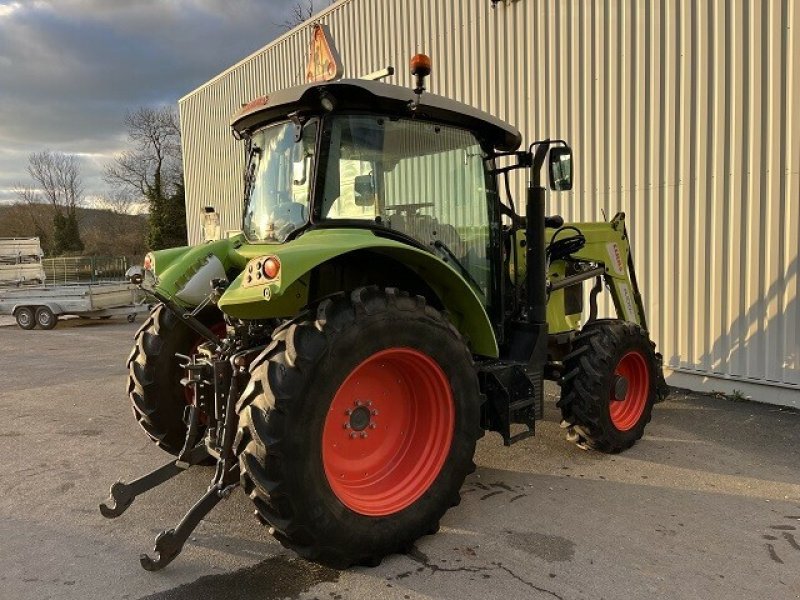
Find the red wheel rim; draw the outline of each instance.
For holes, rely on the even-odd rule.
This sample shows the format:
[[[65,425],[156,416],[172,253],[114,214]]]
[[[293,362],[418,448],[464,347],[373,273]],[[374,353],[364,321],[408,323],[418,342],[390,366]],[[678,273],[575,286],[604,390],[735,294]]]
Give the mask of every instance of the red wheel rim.
[[[339,387],[328,410],[322,434],[322,459],[326,477],[333,492],[344,505],[355,512],[370,516],[383,516],[399,512],[414,503],[429,489],[440,472],[449,453],[454,431],[455,413],[453,398],[447,377],[441,368],[430,356],[411,348],[391,348],[372,355],[356,367]]]
[[[615,374],[624,377],[628,383],[625,397],[621,400],[616,399],[612,389],[610,403],[610,414],[612,422],[619,431],[627,431],[635,427],[644,412],[650,389],[650,375],[647,362],[644,356],[639,351],[631,351],[624,355],[615,369]]]

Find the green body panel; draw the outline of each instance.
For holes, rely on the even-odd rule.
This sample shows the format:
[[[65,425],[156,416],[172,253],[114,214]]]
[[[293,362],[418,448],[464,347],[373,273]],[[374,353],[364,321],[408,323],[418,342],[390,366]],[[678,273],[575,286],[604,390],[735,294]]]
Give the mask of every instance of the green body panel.
[[[154,252],[157,291],[186,306],[175,296],[210,254],[217,256],[228,274],[239,273],[219,301],[220,310],[234,317],[245,319],[287,318],[297,314],[308,303],[310,278],[313,270],[331,259],[356,251],[365,250],[397,260],[415,272],[432,288],[444,305],[453,323],[468,340],[474,353],[496,358],[499,352],[495,333],[482,300],[458,272],[436,256],[407,244],[378,236],[366,229],[343,228],[313,230],[285,244],[248,244],[242,235],[197,246],[168,249]],[[610,290],[618,317],[642,325],[644,321],[628,268],[629,246],[623,218],[618,216],[613,222],[571,223],[586,236],[586,245],[572,256],[577,259],[602,263],[606,266],[605,281]],[[565,290],[557,290],[549,296],[547,310],[549,332],[554,333],[577,330],[581,323],[582,313],[568,314],[565,309]],[[274,281],[247,284],[248,266],[267,256],[276,256],[281,262],[280,276]],[[519,263],[519,278],[525,278],[524,231],[517,232],[517,259]],[[554,261],[550,266],[548,277],[552,281],[566,276],[566,262]],[[547,230],[545,239],[549,242],[555,230]]]
[[[243,235],[238,236],[194,246],[186,246],[155,251],[150,253],[153,257],[155,262],[154,272],[157,278],[155,287],[161,293],[180,303],[175,296],[189,277],[193,274],[197,264],[203,261],[211,254],[217,257],[222,263],[226,271],[232,268],[243,267],[246,261],[239,256],[235,248],[243,245]]]
[[[586,244],[581,250],[571,255],[576,259],[603,263],[606,268],[604,279],[610,290],[617,314],[620,319],[643,325],[644,320],[636,300],[628,265],[630,249],[623,216],[618,216],[610,222],[587,222],[565,223],[565,226],[573,226],[579,229],[586,238]],[[565,289],[550,293],[547,309],[548,328],[551,333],[556,333],[575,330],[580,326],[582,314],[566,314],[564,300]],[[525,277],[525,232],[520,230],[517,234],[517,259],[519,263],[519,277]],[[552,281],[565,277],[566,272],[566,263],[560,260],[551,263],[547,277]],[[548,244],[556,230],[547,229],[545,239]],[[561,234],[566,237],[573,233],[568,231]]]
[[[468,340],[475,353],[496,358],[499,352],[494,331],[481,299],[463,277],[446,263],[434,255],[403,243],[377,236],[368,230],[343,228],[313,230],[285,244],[245,244],[242,236],[193,247],[175,248],[154,253],[157,290],[173,299],[194,271],[194,266],[203,261],[211,254],[220,259],[227,272],[233,270],[239,273],[217,303],[223,312],[237,318],[258,319],[295,316],[308,301],[310,274],[316,267],[336,257],[359,250],[366,250],[395,259],[417,273],[436,293],[444,305],[453,323]],[[276,256],[281,264],[280,274],[274,282],[246,282],[251,264],[266,256]]]

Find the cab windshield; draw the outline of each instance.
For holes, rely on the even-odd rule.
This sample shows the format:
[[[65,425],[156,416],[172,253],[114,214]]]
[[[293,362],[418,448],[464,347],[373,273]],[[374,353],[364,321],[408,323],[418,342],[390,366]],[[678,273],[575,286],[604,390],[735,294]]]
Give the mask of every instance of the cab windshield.
[[[308,221],[311,180],[313,171],[316,134],[317,129],[316,122],[312,121],[305,126],[300,141],[295,140],[296,130],[294,123],[286,122],[270,126],[255,133],[252,137],[245,177],[246,203],[244,214],[243,231],[250,241],[281,243],[293,232]]]

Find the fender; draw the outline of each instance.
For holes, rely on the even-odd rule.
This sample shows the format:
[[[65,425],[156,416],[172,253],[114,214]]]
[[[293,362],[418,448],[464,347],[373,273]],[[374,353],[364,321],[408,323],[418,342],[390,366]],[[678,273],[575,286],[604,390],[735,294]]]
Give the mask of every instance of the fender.
[[[474,290],[457,271],[436,256],[407,244],[378,236],[368,229],[328,229],[310,231],[295,240],[279,245],[244,245],[239,250],[242,256],[249,259],[242,272],[229,287],[218,303],[222,311],[235,317],[247,319],[258,319],[295,316],[308,301],[310,274],[317,267],[334,258],[361,250],[366,250],[395,259],[410,268],[433,289],[446,309],[452,322],[467,339],[474,353],[495,358],[499,353],[496,338],[490,321],[482,302]],[[259,265],[269,256],[275,256],[280,262],[280,272],[273,280],[266,280],[260,273]]]
[[[47,307],[57,316],[63,313],[63,308],[59,304],[51,302],[43,302],[39,301],[34,303],[28,302],[23,302],[14,304],[10,314],[15,315],[17,311],[22,308],[30,308],[34,310],[41,307]]]

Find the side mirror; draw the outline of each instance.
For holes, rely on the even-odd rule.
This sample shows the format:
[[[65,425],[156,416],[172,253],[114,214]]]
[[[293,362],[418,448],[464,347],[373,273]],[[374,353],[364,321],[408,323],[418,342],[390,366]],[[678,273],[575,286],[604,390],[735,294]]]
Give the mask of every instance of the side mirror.
[[[549,174],[550,188],[555,191],[568,191],[572,189],[572,158],[571,149],[567,146],[559,146],[551,149],[549,153]]]
[[[354,180],[354,187],[355,205],[363,207],[373,206],[375,201],[376,192],[372,173],[366,175],[356,176]]]

